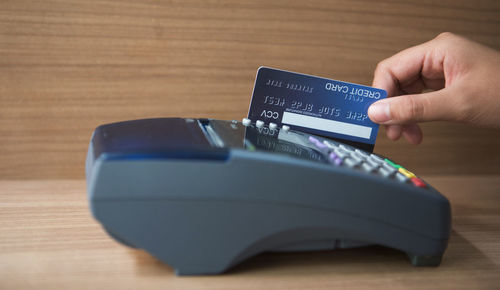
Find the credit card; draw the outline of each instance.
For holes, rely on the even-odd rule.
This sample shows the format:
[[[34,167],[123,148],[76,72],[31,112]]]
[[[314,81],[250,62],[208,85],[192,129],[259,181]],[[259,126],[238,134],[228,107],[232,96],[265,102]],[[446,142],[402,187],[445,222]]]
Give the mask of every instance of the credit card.
[[[254,122],[260,120],[267,124],[274,123],[279,126],[287,125],[292,129],[330,138],[352,145],[364,150],[372,152],[377,136],[379,125],[369,120],[367,112],[369,106],[376,101],[386,98],[387,94],[384,90],[362,85],[309,75],[260,66],[257,73],[248,118]]]

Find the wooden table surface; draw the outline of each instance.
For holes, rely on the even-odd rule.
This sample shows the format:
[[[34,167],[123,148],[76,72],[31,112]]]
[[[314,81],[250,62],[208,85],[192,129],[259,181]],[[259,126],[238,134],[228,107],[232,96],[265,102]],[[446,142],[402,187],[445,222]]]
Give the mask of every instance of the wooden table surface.
[[[453,229],[450,242],[441,266],[434,268],[418,268],[411,266],[403,252],[381,247],[372,247],[344,250],[298,253],[272,253],[262,254],[248,260],[227,273],[219,276],[181,277],[175,276],[172,269],[140,250],[130,249],[112,240],[91,216],[86,199],[85,181],[79,180],[0,181],[0,289],[210,289],[321,289],[344,288],[422,289],[426,288],[447,289],[498,289],[500,282],[500,175],[489,176],[431,177],[425,178],[451,200],[453,215]]]

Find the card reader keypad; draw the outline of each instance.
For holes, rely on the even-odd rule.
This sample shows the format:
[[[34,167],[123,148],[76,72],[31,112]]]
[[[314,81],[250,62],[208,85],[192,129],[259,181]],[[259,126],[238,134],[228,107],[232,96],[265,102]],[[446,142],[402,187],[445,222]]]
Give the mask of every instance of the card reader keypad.
[[[382,157],[372,153],[371,154],[362,150],[343,144],[337,143],[333,141],[325,140],[321,141],[317,137],[309,136],[308,141],[321,151],[327,153],[330,163],[336,166],[343,166],[364,172],[370,174],[378,175],[384,178],[393,179],[403,183],[407,183],[420,188],[427,188],[426,183],[409,170],[391,160]]]
[[[303,132],[293,131],[297,134],[301,136],[306,140],[305,143],[311,144],[311,147],[325,154],[330,164],[334,166],[343,167],[373,175],[422,188],[428,188],[425,182],[410,171],[402,166],[387,158],[335,141],[329,139],[325,139],[317,136],[313,136]],[[268,127],[271,131],[280,130],[287,134],[290,130],[289,126],[283,125],[281,129],[274,123],[270,123]],[[266,125],[262,120],[258,120],[254,123],[256,128],[262,128]],[[252,126],[251,120],[245,118],[241,123],[245,126]]]

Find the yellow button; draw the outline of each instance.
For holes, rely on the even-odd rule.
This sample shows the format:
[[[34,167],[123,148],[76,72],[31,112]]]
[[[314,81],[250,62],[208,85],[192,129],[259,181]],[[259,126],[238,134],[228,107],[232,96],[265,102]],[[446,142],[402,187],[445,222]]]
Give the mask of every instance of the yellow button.
[[[416,177],[415,174],[409,171],[404,168],[401,167],[398,169],[400,173],[404,175],[408,178],[411,178]]]

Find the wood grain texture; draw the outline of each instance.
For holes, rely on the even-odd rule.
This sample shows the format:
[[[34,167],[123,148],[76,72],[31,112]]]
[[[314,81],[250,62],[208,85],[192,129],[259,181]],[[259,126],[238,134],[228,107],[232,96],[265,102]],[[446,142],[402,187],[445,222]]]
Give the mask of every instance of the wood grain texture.
[[[0,181],[0,289],[242,289],[389,289],[498,289],[500,280],[500,175],[495,176],[433,177],[425,178],[451,200],[453,217],[453,230],[450,242],[441,265],[436,268],[412,267],[403,252],[381,247],[370,247],[346,250],[298,253],[264,254],[251,258],[227,273],[220,276],[176,277],[171,268],[142,251],[128,248],[112,240],[92,218],[87,204],[84,180],[20,181]]]
[[[130,119],[153,117],[209,117],[225,119],[240,119],[246,115],[256,70],[263,65],[370,85],[373,71],[379,61],[407,47],[429,40],[442,31],[455,32],[500,49],[500,2],[494,0],[466,1],[437,1],[425,0],[391,1],[348,0],[326,1],[156,1],[51,0],[47,1],[3,0],[0,4],[0,179],[83,178],[86,151],[91,132],[99,124]],[[496,149],[500,147],[500,131],[447,124],[425,124],[425,144],[416,147],[400,142],[392,143],[380,135],[376,150],[391,157],[420,174],[500,173],[500,157]]]

